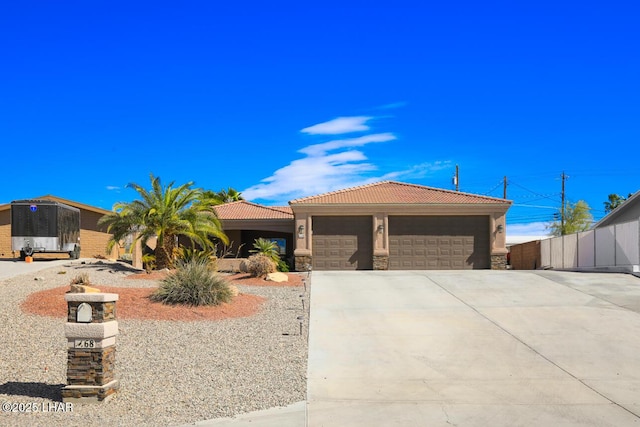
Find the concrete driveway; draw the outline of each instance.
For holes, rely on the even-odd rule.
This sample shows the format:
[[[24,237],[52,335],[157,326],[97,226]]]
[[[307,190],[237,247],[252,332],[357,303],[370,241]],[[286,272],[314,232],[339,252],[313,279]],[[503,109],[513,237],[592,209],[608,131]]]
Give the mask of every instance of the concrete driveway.
[[[0,280],[5,279],[19,275],[26,274],[53,267],[75,263],[82,262],[83,259],[76,260],[64,259],[39,259],[35,258],[32,263],[27,263],[24,261],[8,259],[0,259]]]
[[[640,279],[629,275],[557,272],[476,271],[436,272],[313,272],[312,280],[307,409],[307,426],[619,426],[640,425]]]

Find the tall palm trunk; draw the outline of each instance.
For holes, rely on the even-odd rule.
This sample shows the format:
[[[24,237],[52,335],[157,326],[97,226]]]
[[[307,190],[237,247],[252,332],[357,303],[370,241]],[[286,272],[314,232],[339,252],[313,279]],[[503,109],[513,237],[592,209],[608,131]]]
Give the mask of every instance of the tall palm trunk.
[[[156,264],[158,269],[170,268],[174,268],[174,256],[175,246],[176,240],[174,235],[165,235],[162,241],[162,245],[158,244],[155,251],[156,255]]]
[[[171,268],[173,265],[172,258],[171,253],[172,255],[172,251],[167,250],[166,245],[162,246],[158,245],[155,250],[156,264],[156,268],[159,269]]]

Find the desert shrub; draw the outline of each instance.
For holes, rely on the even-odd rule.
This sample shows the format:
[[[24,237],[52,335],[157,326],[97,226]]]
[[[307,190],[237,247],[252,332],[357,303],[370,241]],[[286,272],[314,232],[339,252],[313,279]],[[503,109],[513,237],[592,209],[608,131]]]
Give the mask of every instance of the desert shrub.
[[[249,257],[246,262],[246,268],[248,272],[254,277],[266,277],[268,273],[272,273],[276,271],[276,265],[274,261],[266,255],[258,253]]]
[[[74,277],[70,282],[71,285],[82,285],[87,286],[91,284],[88,274],[84,273]]]
[[[191,248],[181,248],[178,253],[177,257],[180,262],[187,263],[193,261],[207,263],[209,267],[212,271],[217,271],[217,258],[214,250],[203,250]]]
[[[154,301],[174,305],[179,304],[197,306],[218,305],[225,302],[230,302],[232,298],[232,292],[227,281],[221,276],[216,273],[212,272],[207,262],[199,260],[192,260],[187,262],[178,262],[177,269],[162,280],[159,287],[150,297]]]

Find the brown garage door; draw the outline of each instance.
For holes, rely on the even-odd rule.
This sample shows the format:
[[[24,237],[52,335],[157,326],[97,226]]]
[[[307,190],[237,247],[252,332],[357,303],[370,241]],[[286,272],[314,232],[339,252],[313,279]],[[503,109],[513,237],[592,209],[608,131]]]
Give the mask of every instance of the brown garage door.
[[[372,216],[318,216],[313,218],[312,259],[313,269],[320,270],[372,270],[373,264]]]
[[[489,218],[484,216],[389,216],[389,268],[395,270],[402,270],[413,269],[420,270],[443,269],[484,269],[490,266]]]

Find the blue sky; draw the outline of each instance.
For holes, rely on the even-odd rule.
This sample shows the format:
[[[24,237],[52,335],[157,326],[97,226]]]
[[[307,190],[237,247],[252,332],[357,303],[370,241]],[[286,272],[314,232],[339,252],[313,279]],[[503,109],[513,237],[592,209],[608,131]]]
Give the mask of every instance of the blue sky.
[[[568,201],[586,200],[596,220],[604,215],[603,203],[611,192],[626,195],[640,190],[638,159],[640,132],[640,8],[636,2],[489,2],[349,1],[312,2],[146,2],[6,2],[0,15],[1,56],[0,79],[0,135],[4,184],[0,188],[0,203],[49,194],[109,209],[115,202],[133,200],[137,193],[124,187],[130,182],[148,184],[150,173],[178,184],[190,181],[205,189],[237,188],[251,201],[281,205],[294,198],[385,179],[453,189],[452,175],[459,164],[461,191],[502,197],[504,176],[508,177],[507,197],[515,202],[508,214],[509,234],[541,233],[560,205],[561,172],[567,172],[566,193]]]

